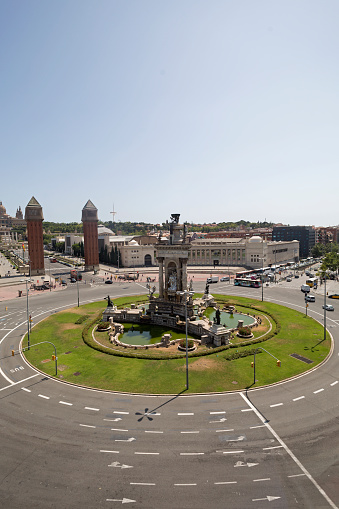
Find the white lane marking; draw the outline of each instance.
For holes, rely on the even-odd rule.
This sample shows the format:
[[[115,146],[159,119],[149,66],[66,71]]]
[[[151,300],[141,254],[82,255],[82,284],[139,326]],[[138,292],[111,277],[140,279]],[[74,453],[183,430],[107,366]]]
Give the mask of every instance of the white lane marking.
[[[59,401],[59,403],[65,405],[69,406],[73,406],[73,403],[63,401]]]
[[[281,406],[284,404],[282,403],[276,403],[278,404],[274,404],[270,405],[271,408]]]
[[[244,412],[253,411],[253,409],[251,408],[247,408],[249,409],[243,409],[240,411]]]
[[[253,482],[256,482],[269,481],[272,479],[270,478],[263,478],[261,479],[253,479]]]
[[[134,452],[134,454],[139,455],[158,455],[161,453],[157,452]]]
[[[26,392],[30,392],[29,393],[32,391],[24,387],[20,388]]]
[[[118,454],[119,452],[120,451],[106,450],[100,450],[101,453],[111,453]]]
[[[130,482],[130,485],[148,486],[154,486],[157,484],[153,483],[144,483]]]
[[[79,426],[84,427],[91,428],[95,428],[97,427],[93,425],[79,424]]]
[[[276,446],[266,447],[262,449],[264,450],[271,450],[281,448],[283,448],[283,445],[278,445],[280,446]]]
[[[163,431],[159,431],[145,430],[145,433],[161,434],[165,433]]]
[[[186,434],[197,434],[200,432],[198,431],[182,431],[179,433]]]
[[[308,478],[316,488],[322,495],[333,509],[338,509],[337,507],[325,492],[314,479],[308,471],[289,448],[283,441],[275,431],[269,423],[265,422],[264,418],[262,415],[247,398],[243,393],[239,393],[243,399],[253,410],[261,421],[265,424],[268,429],[285,450],[298,466],[301,470]]]
[[[109,422],[116,422],[122,420],[121,418],[109,419],[104,418],[103,420]]]
[[[227,421],[227,418],[223,417],[218,420],[213,421],[209,421],[209,423],[221,423]]]
[[[126,498],[122,498],[124,499],[106,499],[106,501],[111,502],[115,502],[115,501],[123,503],[129,503],[136,502],[136,500],[128,499]]]
[[[41,394],[38,394],[38,397],[40,397],[44,399],[51,399],[49,398],[51,397],[47,396]]]
[[[263,425],[251,426],[250,429],[253,429],[265,427],[264,423]]]
[[[194,415],[194,413],[192,412],[190,413],[179,413],[176,415],[181,416],[185,416]]]
[[[99,409],[97,408],[89,407],[85,407],[86,410],[95,411],[99,411]]]
[[[225,451],[217,450],[216,453],[229,454],[237,454],[244,453],[244,450]]]
[[[129,465],[123,464],[120,463],[120,462],[114,461],[116,462],[112,462],[109,466],[108,464],[108,467],[112,467],[124,469],[128,468],[132,468],[134,467]]]
[[[330,386],[334,386],[334,385],[338,384],[338,381],[336,381],[332,383],[331,382]]]
[[[312,392],[315,394],[319,393],[325,390],[323,389],[325,388],[322,388],[320,389]]]
[[[303,473],[302,474],[298,474],[286,476],[289,478],[297,477],[304,476],[306,475]]]
[[[301,397],[294,398],[293,401],[297,401],[303,399],[305,399],[305,396],[299,396]]]
[[[198,484],[196,483],[189,483],[183,484],[185,483],[177,484],[175,482],[174,486],[195,486]]]
[[[212,415],[224,414],[227,412],[225,411],[210,411],[211,416]]]
[[[234,429],[223,429],[221,430],[215,430],[216,433],[221,432],[227,432],[234,431]]]
[[[121,429],[111,428],[112,431],[116,431],[127,432],[130,430],[125,429]]]
[[[186,455],[184,456],[188,455],[186,456],[197,455],[204,455],[204,453],[202,452],[193,452],[191,453],[180,453],[180,455]]]
[[[131,442],[136,440],[136,438],[132,437],[131,437],[127,439],[117,439],[114,441],[123,442]]]
[[[224,485],[231,484],[235,484],[238,482],[236,481],[229,481],[225,482],[214,482],[215,485]]]
[[[113,411],[114,414],[125,414],[123,415],[127,414],[125,415],[129,414],[129,412],[121,411]]]

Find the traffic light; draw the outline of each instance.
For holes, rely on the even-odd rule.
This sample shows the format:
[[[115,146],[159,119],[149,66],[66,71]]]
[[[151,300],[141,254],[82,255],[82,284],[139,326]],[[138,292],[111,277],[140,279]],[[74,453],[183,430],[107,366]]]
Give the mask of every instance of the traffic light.
[[[16,355],[15,354],[14,350],[12,350],[12,356]]]
[[[251,367],[254,368],[254,362],[252,360],[251,365]]]
[[[277,360],[277,366],[280,367],[281,367],[281,361],[279,360]]]
[[[55,361],[56,360],[56,356],[54,355],[52,355],[52,360]]]

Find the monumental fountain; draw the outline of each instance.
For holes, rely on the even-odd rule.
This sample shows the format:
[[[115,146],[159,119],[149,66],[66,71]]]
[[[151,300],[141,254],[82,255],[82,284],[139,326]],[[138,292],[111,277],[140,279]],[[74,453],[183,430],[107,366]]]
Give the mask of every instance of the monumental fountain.
[[[168,240],[160,235],[158,241],[155,245],[156,257],[159,267],[159,295],[155,296],[155,286],[149,293],[149,304],[147,309],[132,304],[130,308],[118,309],[108,300],[109,304],[103,314],[103,320],[112,322],[111,342],[119,342],[119,337],[123,330],[123,323],[133,323],[165,326],[169,328],[185,331],[186,321],[188,333],[199,338],[200,344],[210,344],[215,346],[228,345],[233,329],[226,327],[220,323],[220,311],[209,291],[207,284],[204,295],[200,298],[193,299],[192,283],[188,285],[187,270],[187,264],[191,246],[187,238],[187,225],[179,223],[180,214],[172,214],[170,221],[170,234]],[[203,314],[207,307],[215,308],[215,320],[211,321]],[[169,338],[162,338],[166,347],[169,343]]]

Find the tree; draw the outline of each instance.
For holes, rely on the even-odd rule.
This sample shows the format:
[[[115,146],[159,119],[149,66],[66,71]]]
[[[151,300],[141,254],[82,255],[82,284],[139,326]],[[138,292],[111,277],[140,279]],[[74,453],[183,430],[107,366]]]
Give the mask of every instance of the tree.
[[[57,252],[64,253],[65,251],[65,242],[57,242],[55,245],[55,249]]]

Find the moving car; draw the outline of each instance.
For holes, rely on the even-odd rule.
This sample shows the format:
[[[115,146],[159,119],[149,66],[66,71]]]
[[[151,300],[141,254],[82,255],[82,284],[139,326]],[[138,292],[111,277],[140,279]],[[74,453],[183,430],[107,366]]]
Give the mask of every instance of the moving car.
[[[105,284],[111,284],[114,282],[110,279],[106,279],[105,282]]]
[[[306,294],[305,297],[305,301],[311,302],[315,302],[315,297],[314,295]]]
[[[219,277],[217,276],[213,276],[208,278],[207,277],[206,283],[209,284],[214,283],[218,283],[219,281]]]
[[[287,282],[291,282],[292,280],[292,278],[291,277],[287,277],[286,280]]]
[[[308,284],[304,284],[302,285],[301,286],[301,291],[305,293],[309,293],[310,291],[310,286],[306,285]]]
[[[221,278],[220,281],[220,282],[229,281],[230,281],[230,278],[227,276],[225,276]]]
[[[333,295],[329,295],[328,298],[339,299],[339,294],[331,294]]]
[[[327,305],[323,305],[322,308],[325,309],[327,310],[325,311],[334,311],[334,307],[332,305],[326,304]]]

